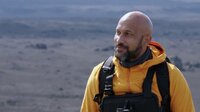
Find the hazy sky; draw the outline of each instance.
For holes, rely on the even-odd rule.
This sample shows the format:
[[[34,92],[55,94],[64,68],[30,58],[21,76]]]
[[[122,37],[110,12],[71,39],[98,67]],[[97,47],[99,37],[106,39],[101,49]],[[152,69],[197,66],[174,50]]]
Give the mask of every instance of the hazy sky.
[[[86,18],[103,17],[101,18],[117,17],[124,13],[128,11],[135,10],[139,10],[143,11],[153,17],[158,18],[165,18],[169,16],[173,17],[178,15],[178,16],[182,18],[186,18],[187,16],[191,18],[196,18],[200,17],[198,16],[200,12],[200,0],[0,0],[0,19],[9,18],[68,18],[72,17],[81,18],[81,17]]]

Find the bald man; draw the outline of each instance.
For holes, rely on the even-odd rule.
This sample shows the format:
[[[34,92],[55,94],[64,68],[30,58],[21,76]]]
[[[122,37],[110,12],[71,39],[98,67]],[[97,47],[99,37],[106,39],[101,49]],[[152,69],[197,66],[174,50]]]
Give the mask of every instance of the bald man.
[[[81,112],[195,112],[194,106],[191,93],[188,85],[183,75],[178,68],[174,65],[166,61],[166,54],[163,47],[157,42],[152,42],[152,36],[153,26],[151,21],[149,17],[145,14],[141,12],[137,11],[133,11],[126,14],[120,19],[116,28],[116,32],[114,38],[114,42],[115,50],[113,57],[108,58],[108,60],[97,65],[93,70],[88,80],[81,108]],[[103,75],[105,75],[103,80]]]

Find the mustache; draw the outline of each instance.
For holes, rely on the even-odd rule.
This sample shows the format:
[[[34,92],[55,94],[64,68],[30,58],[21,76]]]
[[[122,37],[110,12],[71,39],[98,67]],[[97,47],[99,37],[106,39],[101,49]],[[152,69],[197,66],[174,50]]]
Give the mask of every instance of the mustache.
[[[128,46],[122,43],[118,43],[115,47],[122,47],[128,49]]]

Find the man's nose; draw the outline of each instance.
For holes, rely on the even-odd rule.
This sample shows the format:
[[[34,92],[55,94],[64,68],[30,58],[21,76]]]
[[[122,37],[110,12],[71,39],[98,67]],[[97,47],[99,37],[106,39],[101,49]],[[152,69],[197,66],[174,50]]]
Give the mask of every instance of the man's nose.
[[[116,41],[119,43],[123,43],[124,41],[124,37],[121,33],[121,35],[116,35]]]

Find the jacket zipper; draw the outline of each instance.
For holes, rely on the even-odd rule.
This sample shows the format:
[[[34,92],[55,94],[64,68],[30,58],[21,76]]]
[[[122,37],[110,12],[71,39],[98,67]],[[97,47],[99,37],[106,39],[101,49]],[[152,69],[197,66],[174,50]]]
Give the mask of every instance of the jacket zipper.
[[[131,75],[130,77],[131,73],[130,75],[130,69],[128,69],[128,80],[127,78],[128,86],[128,92],[132,92],[131,91],[130,79]]]

